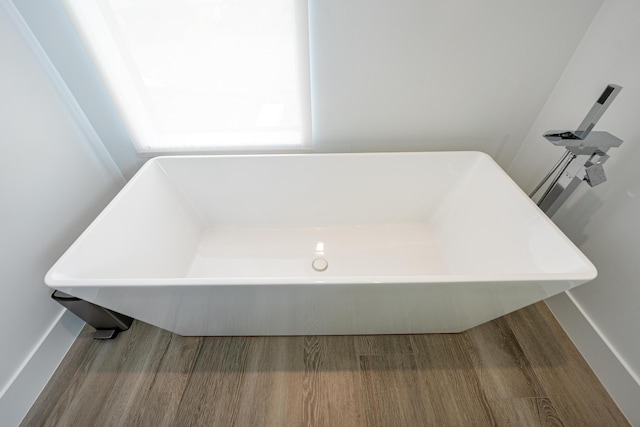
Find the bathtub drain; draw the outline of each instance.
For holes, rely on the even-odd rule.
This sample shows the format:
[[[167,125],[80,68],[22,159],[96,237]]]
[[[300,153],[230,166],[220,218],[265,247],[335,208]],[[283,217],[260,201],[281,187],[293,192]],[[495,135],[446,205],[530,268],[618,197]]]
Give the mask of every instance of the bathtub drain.
[[[312,266],[315,271],[321,272],[325,271],[328,267],[328,263],[326,259],[322,258],[315,258],[312,262]]]

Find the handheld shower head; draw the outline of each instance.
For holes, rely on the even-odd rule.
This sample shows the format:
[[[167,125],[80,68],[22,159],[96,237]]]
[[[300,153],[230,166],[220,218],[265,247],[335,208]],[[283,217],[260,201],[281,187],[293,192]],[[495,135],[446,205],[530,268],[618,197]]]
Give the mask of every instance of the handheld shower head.
[[[548,140],[556,145],[570,146],[577,145],[581,145],[581,141],[586,139],[596,124],[621,90],[621,86],[613,84],[609,84],[597,100],[578,127],[575,131],[548,131],[543,136]]]

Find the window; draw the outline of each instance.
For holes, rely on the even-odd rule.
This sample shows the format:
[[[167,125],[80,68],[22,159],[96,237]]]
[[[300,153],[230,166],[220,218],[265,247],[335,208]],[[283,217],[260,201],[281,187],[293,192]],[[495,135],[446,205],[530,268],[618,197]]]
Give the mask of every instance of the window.
[[[310,148],[310,107],[307,0],[64,0],[64,5],[86,46],[118,110],[139,153],[151,155],[160,153],[259,150],[293,150]]]

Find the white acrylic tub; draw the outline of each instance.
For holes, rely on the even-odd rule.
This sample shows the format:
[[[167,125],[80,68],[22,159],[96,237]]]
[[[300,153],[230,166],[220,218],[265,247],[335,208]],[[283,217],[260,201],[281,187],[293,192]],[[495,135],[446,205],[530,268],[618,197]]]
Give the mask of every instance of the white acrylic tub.
[[[597,270],[487,155],[475,152],[340,154],[163,157],[150,160],[51,269],[45,279],[50,287],[182,335],[276,335],[417,333],[462,331],[593,279]]]

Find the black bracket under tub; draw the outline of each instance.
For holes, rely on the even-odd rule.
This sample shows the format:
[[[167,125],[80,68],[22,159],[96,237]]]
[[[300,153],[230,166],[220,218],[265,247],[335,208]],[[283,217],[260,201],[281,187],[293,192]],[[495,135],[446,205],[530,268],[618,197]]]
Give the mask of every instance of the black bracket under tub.
[[[126,330],[131,326],[133,319],[127,316],[83,300],[57,290],[50,296],[55,300],[88,324],[96,329],[93,338],[102,340],[115,338],[119,333]]]

